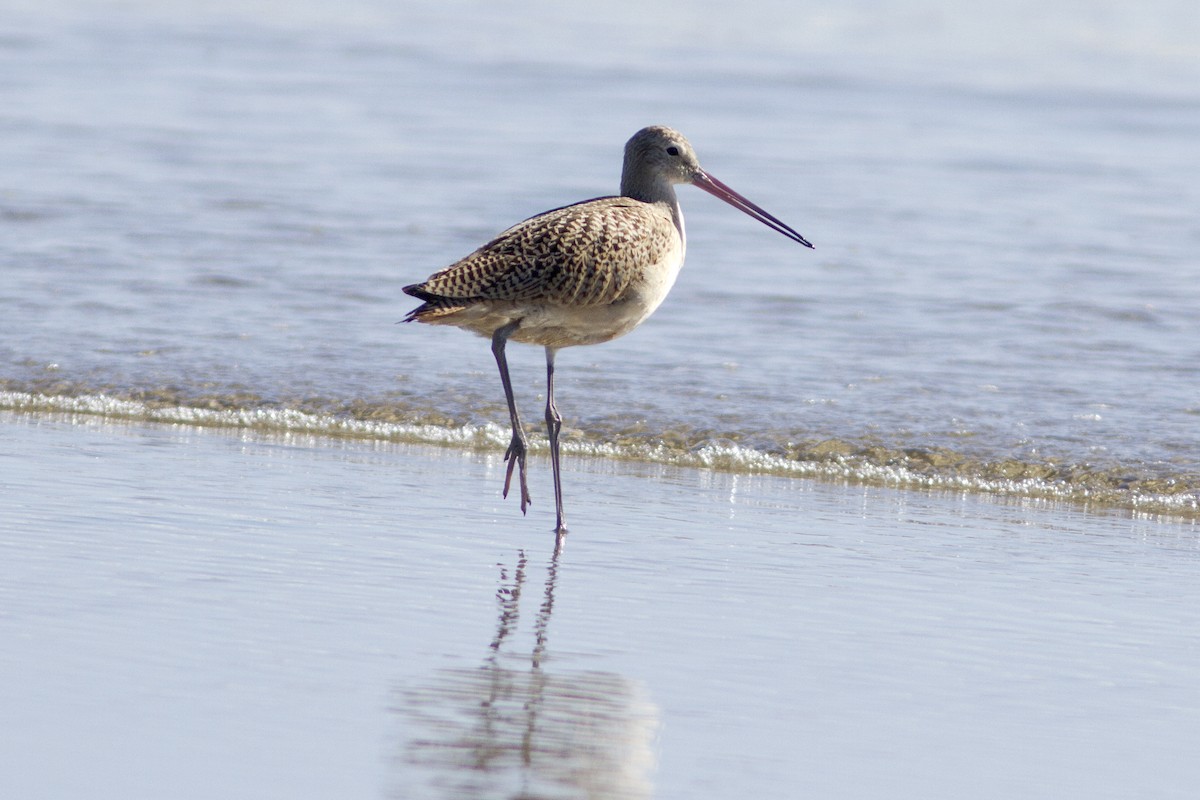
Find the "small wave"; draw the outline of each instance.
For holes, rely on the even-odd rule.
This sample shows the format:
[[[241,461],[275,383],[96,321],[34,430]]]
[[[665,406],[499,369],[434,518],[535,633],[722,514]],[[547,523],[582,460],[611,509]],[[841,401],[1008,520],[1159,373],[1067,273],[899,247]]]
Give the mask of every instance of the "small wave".
[[[451,426],[429,423],[405,423],[310,411],[294,408],[230,406],[228,397],[217,403],[198,405],[163,404],[161,400],[128,399],[105,394],[50,395],[16,391],[0,391],[0,409],[15,411],[87,415],[126,420],[223,428],[250,429],[265,432],[307,433],[312,435],[425,443],[454,446],[493,447],[508,444],[508,433],[494,424]]]
[[[771,451],[681,430],[650,434],[642,430],[635,436],[619,432],[573,432],[561,442],[564,454],[626,460],[737,473],[751,473],[903,488],[959,491],[1048,500],[1191,518],[1200,518],[1200,475],[1152,473],[1136,466],[1107,467],[1014,459],[984,459],[940,448],[894,448],[872,443],[830,439],[786,443]],[[85,415],[127,420],[333,437],[503,450],[509,442],[509,429],[493,423],[466,423],[390,401],[337,402],[312,397],[284,404],[246,392],[218,392],[206,395],[177,389],[129,392],[89,391],[86,387],[57,385],[55,391],[14,389],[0,387],[0,409],[30,413]],[[529,444],[532,452],[546,452],[546,440],[534,436]]]

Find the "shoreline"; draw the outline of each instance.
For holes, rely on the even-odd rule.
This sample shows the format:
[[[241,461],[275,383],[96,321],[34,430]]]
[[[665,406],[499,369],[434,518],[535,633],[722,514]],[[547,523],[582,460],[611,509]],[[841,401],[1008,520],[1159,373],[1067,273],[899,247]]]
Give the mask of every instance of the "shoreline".
[[[1112,510],[1159,517],[1165,521],[1200,522],[1200,490],[1177,486],[1178,491],[1168,494],[1147,493],[1084,473],[1081,484],[1035,478],[1008,478],[919,471],[904,463],[873,463],[853,455],[837,454],[834,444],[826,461],[798,460],[729,443],[710,443],[680,451],[652,441],[621,445],[590,442],[568,437],[562,441],[562,452],[567,456],[687,468],[728,474],[761,475],[819,481],[823,483],[933,492],[964,492],[978,496],[1070,504],[1087,513]],[[13,414],[33,414],[70,421],[77,416],[151,424],[184,425],[227,430],[249,430],[268,435],[308,434],[317,438],[413,444],[496,453],[508,447],[509,430],[492,422],[481,425],[406,423],[274,406],[210,407],[136,399],[118,394],[88,393],[55,395],[0,389],[0,411]],[[541,456],[548,452],[545,440],[536,434],[530,437],[530,453]],[[908,454],[922,461],[935,461],[938,453],[918,452]]]

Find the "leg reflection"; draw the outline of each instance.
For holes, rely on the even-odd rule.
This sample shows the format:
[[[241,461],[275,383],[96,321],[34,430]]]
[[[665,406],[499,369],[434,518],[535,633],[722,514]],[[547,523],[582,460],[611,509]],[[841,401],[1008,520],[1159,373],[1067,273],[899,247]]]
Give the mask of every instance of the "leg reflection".
[[[650,774],[654,763],[653,745],[659,714],[639,684],[612,672],[548,669],[554,662],[549,635],[559,571],[559,548],[545,568],[545,584],[532,630],[522,631],[520,616],[522,593],[531,572],[524,552],[519,553],[513,571],[501,565],[496,632],[480,667],[439,670],[427,684],[401,692],[397,711],[411,733],[398,764],[404,786],[394,795],[456,798],[539,797],[639,798],[651,796]]]

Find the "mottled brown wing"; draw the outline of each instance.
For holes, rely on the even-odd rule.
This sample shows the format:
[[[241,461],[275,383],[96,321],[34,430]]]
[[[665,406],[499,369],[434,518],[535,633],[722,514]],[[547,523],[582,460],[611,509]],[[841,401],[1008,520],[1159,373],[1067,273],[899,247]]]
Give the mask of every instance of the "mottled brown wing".
[[[546,212],[512,227],[467,257],[438,272],[423,283],[405,289],[434,305],[463,305],[482,300],[541,300],[577,306],[603,305],[617,301],[646,266],[658,263],[670,250],[674,233],[672,220],[663,209],[621,196],[587,201]]]

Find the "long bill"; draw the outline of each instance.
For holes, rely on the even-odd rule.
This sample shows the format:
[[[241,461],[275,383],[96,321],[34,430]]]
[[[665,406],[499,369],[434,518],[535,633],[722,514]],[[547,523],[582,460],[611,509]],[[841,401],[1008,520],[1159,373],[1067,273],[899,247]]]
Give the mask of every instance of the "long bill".
[[[799,233],[757,205],[747,199],[720,181],[698,169],[693,177],[692,184],[740,210],[790,239],[810,248],[815,247]]]

